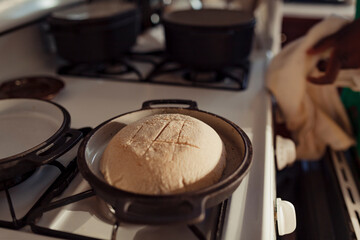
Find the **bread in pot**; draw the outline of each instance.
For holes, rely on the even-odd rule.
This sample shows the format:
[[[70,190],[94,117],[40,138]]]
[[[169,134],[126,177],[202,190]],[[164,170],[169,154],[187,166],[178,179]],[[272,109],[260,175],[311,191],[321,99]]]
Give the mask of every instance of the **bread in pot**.
[[[178,114],[159,114],[144,118],[136,122],[130,124],[120,130],[111,140],[104,151],[100,164],[100,168],[106,181],[110,184],[120,189],[127,191],[144,194],[169,194],[197,190],[212,185],[219,181],[226,164],[226,154],[225,147],[220,137],[212,127],[197,119],[186,115]]]

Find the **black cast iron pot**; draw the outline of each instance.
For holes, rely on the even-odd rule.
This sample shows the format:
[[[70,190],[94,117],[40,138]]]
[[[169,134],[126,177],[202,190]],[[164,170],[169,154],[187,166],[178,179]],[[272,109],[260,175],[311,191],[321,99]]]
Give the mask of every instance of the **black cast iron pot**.
[[[144,103],[140,110],[127,113],[117,116],[101,124],[86,136],[79,148],[78,155],[78,164],[80,172],[93,188],[97,196],[113,207],[115,215],[120,222],[126,222],[140,224],[194,223],[203,220],[205,213],[205,209],[216,205],[229,197],[238,186],[249,170],[252,160],[252,146],[250,140],[241,128],[225,118],[198,109],[196,102],[185,100],[152,100]],[[222,177],[218,183],[200,190],[187,192],[179,194],[157,195],[152,195],[138,194],[121,190],[109,185],[104,179],[99,169],[100,160],[103,152],[111,138],[122,128],[127,125],[144,117],[164,113],[176,113],[188,115],[198,119],[206,123],[216,130],[222,139],[225,145],[227,153],[226,167]],[[178,107],[170,106],[171,104],[182,105],[186,105],[188,107]],[[159,104],[164,105],[161,107],[151,107]]]
[[[1,144],[0,149],[0,183],[5,185],[13,179],[17,178],[34,170],[39,166],[50,163],[72,148],[81,138],[82,132],[70,128],[70,116],[66,109],[59,105],[49,101],[33,99],[17,98],[15,99],[6,99],[0,100],[0,140]]]
[[[120,59],[125,52],[129,51],[131,47],[135,44],[137,36],[140,30],[140,12],[136,5],[118,1],[96,1],[91,3],[85,4],[68,9],[55,12],[47,19],[50,26],[50,30],[54,37],[57,54],[62,58],[72,63],[100,63]]]
[[[251,13],[237,10],[211,9],[204,9],[200,10],[186,10],[171,12],[163,16],[162,21],[164,26],[166,45],[166,52],[171,59],[187,67],[197,70],[219,70],[225,67],[235,67],[244,63],[248,58],[251,51],[255,23],[255,19]]]

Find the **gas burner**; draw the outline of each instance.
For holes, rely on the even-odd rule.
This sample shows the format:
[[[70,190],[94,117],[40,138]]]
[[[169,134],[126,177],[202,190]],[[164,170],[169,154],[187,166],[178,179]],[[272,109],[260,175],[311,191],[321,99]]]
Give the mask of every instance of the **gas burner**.
[[[237,91],[247,89],[249,67],[250,63],[247,61],[240,65],[236,66],[230,66],[220,70],[212,71],[199,71],[184,67],[177,63],[168,59],[166,59],[155,65],[155,66],[146,79],[147,82],[154,83],[182,86],[195,87]]]
[[[220,73],[221,72],[216,71],[202,72],[189,70],[184,72],[183,75],[184,80],[186,80],[192,82],[211,83],[216,83],[221,82],[225,80],[225,76]]]
[[[116,60],[118,61],[106,62],[107,63],[89,64],[84,63],[78,64],[68,64],[63,66],[58,69],[58,73],[61,75],[66,75],[83,77],[98,78],[104,78],[116,80],[122,80],[120,79],[129,80],[142,80],[142,76],[139,70],[131,63],[125,60]]]
[[[129,66],[122,63],[111,63],[109,64],[103,65],[99,68],[98,72],[102,74],[118,75],[127,73],[130,71],[130,67]]]

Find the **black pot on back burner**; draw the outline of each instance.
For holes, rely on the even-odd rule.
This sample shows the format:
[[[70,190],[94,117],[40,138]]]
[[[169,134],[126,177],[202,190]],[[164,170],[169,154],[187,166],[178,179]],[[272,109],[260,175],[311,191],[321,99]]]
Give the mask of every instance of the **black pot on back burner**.
[[[124,53],[130,50],[132,46],[136,43],[136,39],[140,31],[140,11],[136,4],[117,1],[95,1],[84,4],[71,8],[54,12],[48,19],[50,30],[54,38],[57,55],[71,64],[88,63],[99,63],[115,61],[122,58]]]
[[[188,68],[199,71],[217,71],[227,67],[242,67],[245,62],[247,62],[252,48],[252,43],[255,23],[255,19],[251,13],[237,10],[211,9],[204,9],[200,10],[186,10],[171,12],[163,16],[162,21],[164,25],[166,45],[166,53],[171,60],[175,61]]]

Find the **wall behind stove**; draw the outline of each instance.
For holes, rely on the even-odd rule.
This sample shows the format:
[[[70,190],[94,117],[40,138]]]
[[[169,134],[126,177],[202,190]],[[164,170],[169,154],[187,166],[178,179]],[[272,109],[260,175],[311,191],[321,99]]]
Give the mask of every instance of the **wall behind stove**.
[[[46,49],[47,47],[43,37],[43,34],[40,30],[40,26],[39,21],[45,17],[51,12],[57,9],[68,7],[85,1],[87,0],[0,0],[0,82],[12,78],[27,75],[46,73],[52,70],[53,62],[52,58],[48,53]]]
[[[38,23],[1,35],[0,36],[0,82],[13,78],[29,75],[54,73],[55,65],[55,59],[48,49],[48,45],[45,38],[44,33],[41,29],[40,23]]]

